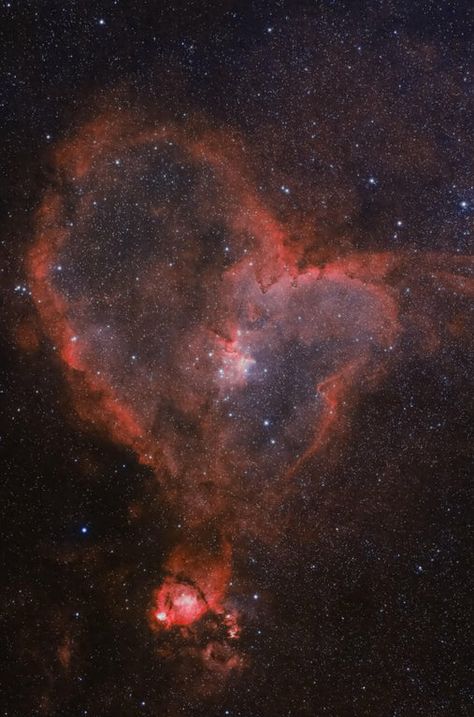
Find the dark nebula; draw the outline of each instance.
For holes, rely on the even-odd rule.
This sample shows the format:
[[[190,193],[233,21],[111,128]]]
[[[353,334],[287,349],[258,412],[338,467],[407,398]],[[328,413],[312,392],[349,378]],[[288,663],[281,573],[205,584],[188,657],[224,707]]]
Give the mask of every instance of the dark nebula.
[[[469,668],[469,509],[472,265],[469,240],[474,196],[472,173],[472,89],[469,69],[472,9],[468,3],[219,3],[185,3],[166,8],[155,3],[43,4],[19,9],[13,1],[1,7],[6,101],[1,105],[5,131],[4,254],[4,520],[6,555],[2,616],[6,633],[5,716],[154,715],[364,717],[466,717],[474,707]]]

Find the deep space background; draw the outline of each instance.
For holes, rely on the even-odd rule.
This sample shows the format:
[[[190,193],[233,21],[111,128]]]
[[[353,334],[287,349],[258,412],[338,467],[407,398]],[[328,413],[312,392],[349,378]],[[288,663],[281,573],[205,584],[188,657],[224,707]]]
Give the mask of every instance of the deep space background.
[[[467,271],[474,203],[472,164],[472,74],[473,4],[467,1],[277,2],[57,2],[0,3],[1,249],[2,286],[1,341],[1,497],[2,569],[0,622],[2,634],[1,711],[6,717],[177,715],[249,717],[467,717],[473,713],[471,542],[472,359]],[[59,187],[51,151],[96,115],[113,116],[118,107],[132,113],[134,126],[148,127],[156,112],[178,127],[191,115],[227,138],[234,131],[246,146],[254,180],[250,186],[284,226],[301,226],[309,266],[342,259],[350,253],[401,257],[395,281],[407,320],[390,362],[365,391],[349,391],[347,415],[331,427],[331,437],[290,480],[297,487],[288,494],[267,486],[245,519],[259,526],[243,535],[235,556],[241,668],[227,670],[231,658],[206,671],[193,655],[178,656],[188,637],[176,632],[164,646],[149,624],[149,604],[177,541],[177,499],[170,501],[155,469],[137,458],[137,451],[75,408],[71,386],[35,304],[27,258],[36,237],[36,214],[48,187]],[[79,250],[75,272],[67,279],[77,291],[92,291],[86,280],[95,261],[116,263],[115,249],[95,260]],[[102,235],[118,236],[128,217],[117,194],[113,211],[92,225],[100,244]],[[122,286],[146,268],[128,250],[113,281]],[[226,504],[218,529],[237,534],[238,522]],[[213,461],[212,439],[188,462]],[[292,401],[292,380],[286,381],[283,398]],[[204,649],[205,638],[193,636],[195,650]],[[353,380],[363,382],[363,369]]]

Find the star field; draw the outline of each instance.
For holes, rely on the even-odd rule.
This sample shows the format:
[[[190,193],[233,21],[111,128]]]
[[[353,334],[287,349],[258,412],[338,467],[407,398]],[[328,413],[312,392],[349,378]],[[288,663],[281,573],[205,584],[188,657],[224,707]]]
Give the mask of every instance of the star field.
[[[3,715],[99,716],[292,717],[458,717],[472,712],[470,589],[471,362],[473,177],[472,172],[472,7],[467,2],[177,2],[11,2],[0,4],[1,117],[3,174],[0,225],[2,261],[2,516],[4,563],[1,609],[6,660],[0,701]]]

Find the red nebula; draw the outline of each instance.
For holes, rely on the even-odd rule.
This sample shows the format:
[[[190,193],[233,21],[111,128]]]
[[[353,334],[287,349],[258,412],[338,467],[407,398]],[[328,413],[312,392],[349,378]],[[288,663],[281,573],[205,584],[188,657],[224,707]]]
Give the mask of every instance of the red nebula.
[[[196,544],[178,544],[168,558],[165,565],[168,574],[160,587],[155,590],[150,616],[153,628],[168,628],[176,626],[189,626],[196,622],[208,612],[221,616],[226,612],[225,599],[231,575],[231,545],[225,542],[218,551],[209,549],[204,550]],[[237,618],[235,610],[227,611],[225,622],[230,637],[235,637],[238,631]]]
[[[160,623],[167,627],[176,625],[179,626],[187,626],[197,621],[207,612],[208,608],[206,601],[198,589],[188,584],[181,582],[176,582],[170,578],[167,578],[155,594],[155,605],[153,614],[158,623]]]
[[[421,351],[442,340],[443,328],[426,300],[431,282],[462,295],[472,290],[465,273],[467,262],[460,257],[366,252],[321,245],[307,218],[282,218],[269,196],[264,202],[244,141],[232,131],[208,129],[201,119],[183,126],[161,122],[144,129],[131,115],[104,113],[81,128],[54,151],[56,186],[47,191],[37,212],[35,236],[26,260],[30,287],[44,331],[51,340],[64,369],[76,412],[83,420],[134,451],[140,461],[152,468],[183,525],[183,538],[164,564],[166,576],[154,593],[149,625],[154,629],[192,626],[208,613],[222,617],[229,639],[239,636],[236,612],[227,605],[234,546],[242,534],[271,542],[288,528],[283,520],[273,521],[267,517],[295,488],[295,474],[342,435],[361,393],[370,390],[391,367],[405,331],[416,329]],[[421,286],[416,311],[404,302],[404,286]],[[125,207],[136,223],[122,220],[117,211]],[[172,178],[171,186],[156,182],[156,176]]]

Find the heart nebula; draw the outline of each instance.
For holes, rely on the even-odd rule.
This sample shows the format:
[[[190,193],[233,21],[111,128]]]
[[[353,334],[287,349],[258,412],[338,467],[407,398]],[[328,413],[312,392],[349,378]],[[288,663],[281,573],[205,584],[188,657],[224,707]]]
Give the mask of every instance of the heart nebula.
[[[163,579],[150,599],[149,626],[159,635],[173,630],[187,640],[201,623],[211,620],[225,655],[217,664],[233,669],[242,664],[231,647],[239,634],[239,598],[231,591],[233,556],[247,538],[270,542],[286,529],[285,520],[266,520],[297,486],[296,476],[346,433],[359,396],[374,387],[400,355],[403,336],[415,327],[425,347],[439,343],[439,327],[426,315],[419,320],[403,302],[407,278],[424,272],[429,279],[462,293],[468,289],[462,261],[426,255],[415,265],[408,255],[322,246],[309,222],[283,215],[274,196],[262,190],[262,167],[256,168],[242,139],[230,131],[210,129],[199,118],[181,126],[163,121],[145,128],[133,116],[103,114],[83,126],[53,151],[54,180],[37,211],[35,236],[27,260],[31,288],[42,323],[60,358],[77,415],[132,451],[153,470],[182,528],[183,537],[165,561]],[[217,643],[215,638],[201,653],[208,658]]]

